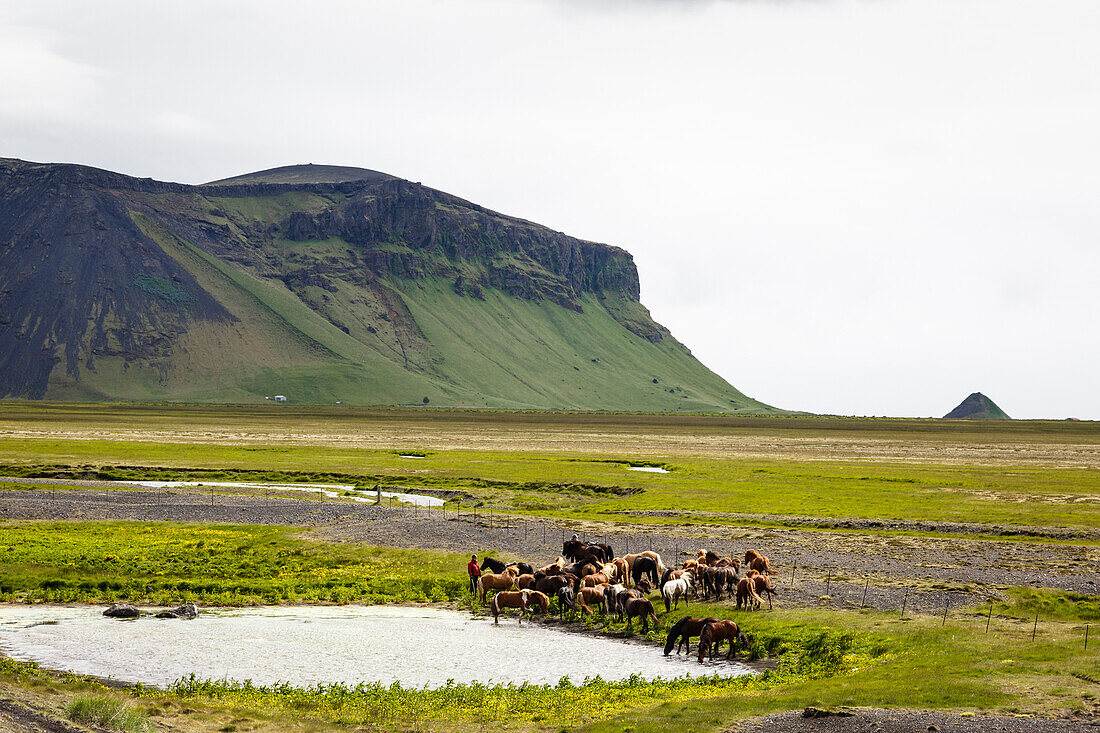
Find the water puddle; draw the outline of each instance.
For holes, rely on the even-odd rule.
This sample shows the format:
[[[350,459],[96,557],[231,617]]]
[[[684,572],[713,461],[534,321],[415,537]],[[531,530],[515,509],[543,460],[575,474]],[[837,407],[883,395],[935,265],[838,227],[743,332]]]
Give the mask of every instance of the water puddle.
[[[752,672],[745,665],[718,662],[702,664],[682,656],[664,657],[658,647],[568,633],[527,623],[520,627],[513,616],[494,626],[491,620],[436,608],[395,606],[279,607],[203,611],[197,620],[161,620],[148,617],[124,621],[102,617],[103,607],[77,606],[0,606],[0,649],[11,658],[36,661],[44,667],[161,686],[194,673],[199,679],[250,679],[259,685],[282,681],[297,684],[379,682],[436,687],[448,682],[557,683],[564,675],[576,682],[599,675],[606,680],[624,679],[635,673],[647,679],[720,674],[738,675]]]
[[[327,498],[348,498],[358,502],[372,503],[376,502],[377,492],[371,490],[359,491],[353,496],[345,496],[344,492],[356,490],[356,485],[246,482],[189,481],[119,481],[111,483],[149,488],[205,487],[241,488],[280,491],[297,491],[323,495]],[[444,500],[436,497],[416,494],[382,491],[380,495],[384,498],[393,498],[398,501],[424,507],[443,506]]]
[[[630,466],[626,470],[634,471],[652,473],[667,474],[671,472],[666,469],[661,467],[651,466]]]

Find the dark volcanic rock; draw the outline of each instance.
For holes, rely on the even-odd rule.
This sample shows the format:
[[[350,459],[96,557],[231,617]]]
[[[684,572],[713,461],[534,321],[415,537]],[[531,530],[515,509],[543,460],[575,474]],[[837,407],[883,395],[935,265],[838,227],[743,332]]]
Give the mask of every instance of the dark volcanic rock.
[[[199,615],[198,607],[193,603],[188,602],[171,609],[167,609],[156,614],[156,618],[172,618],[193,619]]]
[[[112,618],[119,618],[126,619],[139,617],[142,613],[136,608],[129,604],[120,603],[112,604],[102,615]]]
[[[1012,419],[991,400],[979,391],[970,395],[952,411],[943,417],[945,419]]]

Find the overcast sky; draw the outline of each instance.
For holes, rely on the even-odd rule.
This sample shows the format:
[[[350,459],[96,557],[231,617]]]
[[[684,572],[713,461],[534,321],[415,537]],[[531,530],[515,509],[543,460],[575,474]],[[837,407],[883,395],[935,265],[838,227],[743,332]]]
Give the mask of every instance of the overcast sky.
[[[390,0],[334,2],[37,2],[0,2],[0,156],[83,163],[141,176],[195,183],[284,164],[310,162],[356,165],[393,173],[571,234],[621,246],[635,254],[644,302],[702,361],[748,395],[785,408],[853,415],[941,416],[973,391],[983,391],[1014,417],[1100,417],[1100,3],[1095,0]]]

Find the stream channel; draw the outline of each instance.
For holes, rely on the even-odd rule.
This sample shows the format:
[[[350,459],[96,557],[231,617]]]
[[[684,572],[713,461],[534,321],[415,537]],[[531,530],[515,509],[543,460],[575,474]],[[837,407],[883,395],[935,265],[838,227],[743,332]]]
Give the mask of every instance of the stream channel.
[[[397,606],[300,606],[202,610],[195,620],[142,618],[123,621],[102,616],[103,606],[14,606],[0,606],[0,651],[12,658],[39,662],[43,667],[163,687],[193,673],[200,679],[251,680],[258,685],[282,681],[301,686],[320,683],[399,682],[404,686],[435,687],[455,682],[556,684],[565,675],[576,683],[597,675],[611,681],[637,674],[646,679],[722,674],[735,676],[753,671],[743,665],[717,661],[701,664],[693,657],[663,656],[660,647],[566,632],[529,623],[519,626],[513,616],[494,626],[491,620],[431,607]]]

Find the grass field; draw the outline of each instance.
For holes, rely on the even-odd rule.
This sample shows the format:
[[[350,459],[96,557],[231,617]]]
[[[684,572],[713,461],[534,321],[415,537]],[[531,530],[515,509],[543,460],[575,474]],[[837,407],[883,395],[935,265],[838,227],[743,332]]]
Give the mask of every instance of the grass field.
[[[155,467],[176,469],[178,477],[200,477],[202,471],[245,470],[258,477],[376,482],[463,491],[466,501],[551,516],[649,523],[741,523],[745,515],[935,521],[1096,529],[1100,524],[1100,427],[1089,423],[973,423],[822,418],[749,418],[501,413],[181,408],[30,407],[0,404],[0,461],[8,475],[36,474],[43,466]],[[663,465],[668,475],[628,471],[630,465]],[[421,461],[399,457],[403,450],[426,454]]]
[[[1031,422],[986,423],[793,417],[733,417],[308,409],[0,404],[0,475],[84,478],[170,478],[377,483],[460,492],[464,502],[534,515],[618,526],[780,524],[808,517],[829,528],[838,520],[931,521],[979,525],[967,542],[993,542],[1002,525],[1072,532],[1074,544],[1094,546],[1100,517],[1100,427],[1091,423]],[[575,682],[557,687],[457,686],[441,689],[248,687],[189,680],[170,691],[104,692],[87,680],[59,678],[26,665],[0,661],[0,689],[57,712],[80,696],[106,694],[120,697],[164,730],[342,730],[357,726],[391,729],[664,730],[674,726],[716,731],[746,717],[803,707],[876,706],[1024,715],[1098,715],[1099,642],[1083,648],[1085,625],[1100,621],[1100,598],[1037,587],[1005,588],[993,611],[953,607],[949,618],[875,610],[781,607],[764,614],[741,614],[726,604],[692,604],[691,614],[738,618],[753,637],[753,652],[779,665],[766,676],[733,683]],[[460,556],[323,542],[281,527],[152,523],[27,522],[0,523],[0,595],[18,601],[108,601],[235,603],[438,601],[466,604]],[[598,633],[627,634],[623,626],[598,619],[587,623]],[[1017,539],[1057,554],[1060,546],[1040,536]],[[628,471],[639,465],[664,467],[667,475]]]

